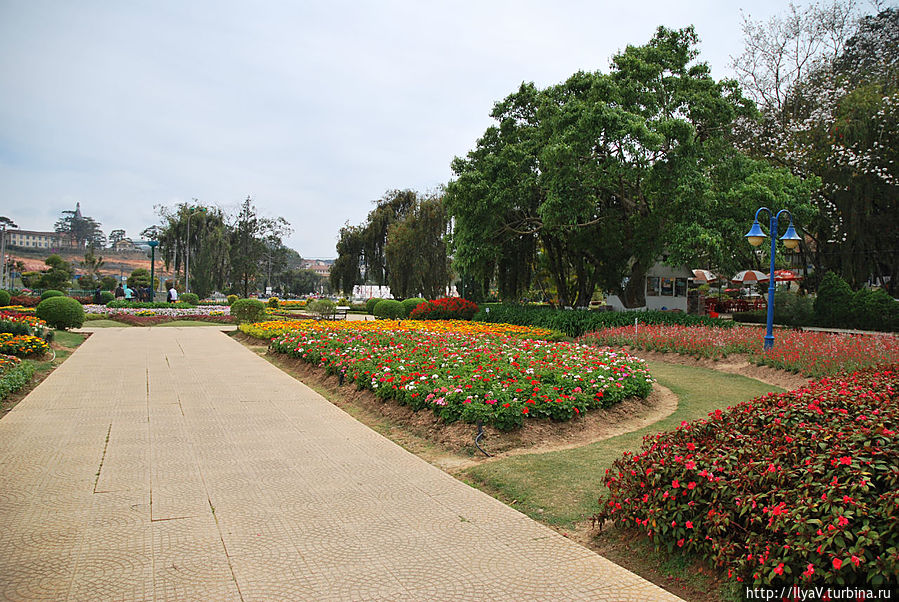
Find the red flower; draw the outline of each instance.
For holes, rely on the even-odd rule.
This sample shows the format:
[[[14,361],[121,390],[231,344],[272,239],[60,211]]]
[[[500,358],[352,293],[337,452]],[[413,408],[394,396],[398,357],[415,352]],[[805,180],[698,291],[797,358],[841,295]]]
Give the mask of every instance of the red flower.
[[[774,573],[778,575],[782,575],[783,573],[783,569],[784,565],[785,564],[781,563],[774,569]]]
[[[842,561],[838,558],[834,558],[833,561],[833,567],[838,570],[840,569],[842,565]]]

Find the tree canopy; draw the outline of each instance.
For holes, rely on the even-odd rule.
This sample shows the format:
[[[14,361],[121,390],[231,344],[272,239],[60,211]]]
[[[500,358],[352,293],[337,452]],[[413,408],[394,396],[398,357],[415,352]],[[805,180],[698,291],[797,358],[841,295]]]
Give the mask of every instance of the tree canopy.
[[[899,9],[889,8],[876,15],[859,16],[852,2],[838,0],[800,10],[792,6],[786,17],[776,17],[765,23],[745,22],[746,48],[736,63],[742,84],[759,103],[763,119],[746,123],[743,144],[747,150],[804,178],[816,179],[819,184],[813,196],[816,212],[804,226],[813,244],[801,248],[818,275],[835,270],[857,289],[871,277],[895,296],[899,280],[899,155]]]
[[[729,139],[737,116],[753,117],[753,104],[742,96],[735,81],[714,81],[706,64],[696,61],[698,39],[692,27],[674,31],[660,26],[649,44],[629,47],[613,58],[610,73],[578,72],[563,83],[541,90],[529,83],[495,105],[491,115],[496,120],[466,157],[453,161],[454,180],[448,185],[446,203],[454,222],[453,245],[455,268],[485,283],[496,280],[503,298],[516,298],[525,293],[540,264],[546,267],[563,306],[587,306],[596,287],[617,293],[628,306],[644,305],[644,273],[663,255],[673,261],[726,262],[721,246],[749,261],[753,255],[741,238],[754,213],[753,201],[777,198],[800,213],[807,193],[799,179],[738,155]],[[746,186],[754,193],[752,199],[737,192]]]

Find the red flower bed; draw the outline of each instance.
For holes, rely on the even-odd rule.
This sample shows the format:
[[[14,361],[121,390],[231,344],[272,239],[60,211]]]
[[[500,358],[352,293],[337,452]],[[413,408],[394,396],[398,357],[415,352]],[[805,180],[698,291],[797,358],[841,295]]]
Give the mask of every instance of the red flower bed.
[[[686,550],[726,569],[730,577],[759,586],[808,585],[864,585],[882,588],[896,586],[899,572],[899,404],[899,373],[895,366],[824,379],[787,393],[770,394],[709,415],[709,419],[682,424],[678,429],[645,438],[641,452],[618,459],[603,479],[610,492],[601,497],[598,517],[641,530],[661,548]]]
[[[41,300],[39,296],[16,295],[11,297],[10,302],[10,306],[34,307],[38,305]]]
[[[478,306],[474,303],[465,299],[457,297],[446,297],[432,301],[428,301],[421,303],[414,308],[409,317],[416,320],[471,320],[478,311]]]

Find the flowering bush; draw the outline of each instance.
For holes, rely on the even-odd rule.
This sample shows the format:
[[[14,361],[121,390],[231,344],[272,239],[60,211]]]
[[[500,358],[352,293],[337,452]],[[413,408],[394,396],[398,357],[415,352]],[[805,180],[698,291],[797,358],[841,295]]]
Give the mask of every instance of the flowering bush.
[[[354,331],[367,330],[390,332],[400,330],[426,330],[430,332],[453,332],[473,334],[500,334],[520,337],[541,339],[553,336],[554,332],[546,329],[514,325],[459,321],[415,321],[409,320],[385,322],[381,321],[347,321],[325,322],[311,321],[311,317],[295,316],[291,321],[281,320],[239,325],[239,330],[251,336],[268,339],[300,329],[310,329],[320,331]]]
[[[718,359],[734,353],[745,353],[753,363],[796,372],[812,377],[817,377],[899,362],[899,337],[892,335],[853,335],[806,331],[778,330],[773,350],[763,350],[763,330],[751,327],[725,329],[697,326],[665,325],[640,325],[605,329],[582,336],[579,341],[588,344],[619,346],[627,345],[640,349],[681,354]]]
[[[13,295],[10,300],[10,304],[14,306],[32,307],[36,307],[42,299],[38,296],[18,295]]]
[[[50,347],[42,338],[31,335],[14,335],[10,333],[0,333],[0,354],[14,355],[20,357],[25,357],[31,355],[38,355],[49,351]]]
[[[656,546],[693,552],[728,570],[729,577],[763,586],[823,584],[895,586],[899,567],[899,457],[899,373],[893,368],[860,372],[822,380],[788,393],[770,394],[709,415],[709,419],[682,424],[678,429],[645,438],[640,452],[617,459],[603,480],[610,492],[601,497],[599,517],[637,528],[653,540]]]
[[[9,394],[18,390],[29,382],[34,372],[34,368],[31,362],[22,362],[19,358],[8,355],[0,355],[0,400],[5,399]]]
[[[3,331],[21,334],[32,334],[37,335],[42,334],[47,328],[46,322],[36,317],[31,313],[22,313],[15,311],[7,311],[5,308],[0,310],[0,321],[15,326],[22,326],[20,333],[18,328]]]
[[[271,349],[325,368],[329,373],[341,373],[360,388],[372,390],[379,398],[395,400],[416,410],[430,408],[444,421],[484,422],[502,429],[511,429],[521,425],[525,418],[568,420],[585,410],[612,405],[629,396],[647,397],[653,382],[642,360],[627,355],[580,345],[521,339],[509,335],[453,331],[446,328],[427,328],[441,322],[420,322],[421,328],[366,327],[364,322],[356,322],[362,327],[332,328],[301,327],[275,338],[271,344]]]
[[[478,311],[478,306],[474,303],[463,298],[455,297],[447,297],[418,304],[412,311],[409,317],[416,320],[471,320]]]

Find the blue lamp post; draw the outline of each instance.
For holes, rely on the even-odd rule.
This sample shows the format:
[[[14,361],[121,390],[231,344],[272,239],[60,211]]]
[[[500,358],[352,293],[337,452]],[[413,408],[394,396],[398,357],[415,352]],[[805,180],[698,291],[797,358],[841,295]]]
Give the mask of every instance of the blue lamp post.
[[[769,216],[769,231],[771,235],[769,282],[769,289],[767,307],[767,332],[764,338],[764,350],[772,349],[774,343],[773,328],[775,281],[774,273],[775,267],[775,248],[779,219],[783,213],[789,216],[790,222],[785,234],[781,238],[786,248],[792,250],[797,248],[801,239],[794,227],[792,214],[786,208],[775,213],[763,206],[757,210],[753,224],[750,230],[745,236],[752,246],[759,246],[763,243],[766,236],[759,223],[759,214],[764,210]]]

